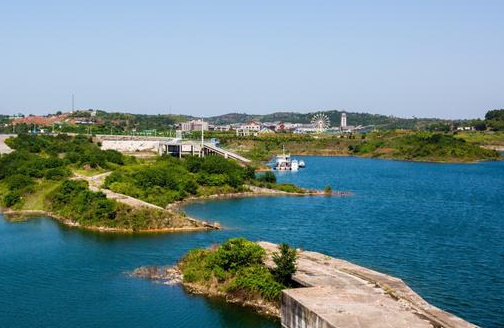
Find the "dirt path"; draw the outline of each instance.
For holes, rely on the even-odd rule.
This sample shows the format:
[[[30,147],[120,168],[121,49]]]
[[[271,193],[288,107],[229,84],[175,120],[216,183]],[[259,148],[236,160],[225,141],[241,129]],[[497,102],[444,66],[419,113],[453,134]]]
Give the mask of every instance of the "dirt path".
[[[144,207],[166,211],[174,211],[171,209],[166,209],[157,205],[152,204],[130,196],[114,192],[108,189],[102,188],[105,178],[113,172],[106,172],[97,175],[91,176],[86,176],[75,173],[75,177],[72,179],[78,179],[87,181],[89,184],[89,189],[96,192],[101,192],[105,194],[108,199],[112,199],[135,208],[139,208]],[[216,222],[214,223],[209,223],[205,221],[201,221],[190,217],[184,216],[186,220],[198,226],[201,226],[212,229],[221,229],[220,224]]]
[[[88,176],[76,174],[74,179],[84,180],[89,183],[89,189],[96,192],[99,191],[105,194],[107,198],[112,199],[130,206],[136,208],[144,207],[153,208],[157,209],[164,210],[164,208],[141,200],[133,197],[118,193],[112,191],[108,189],[102,188],[105,178],[113,172],[106,172],[96,175],[92,176]]]

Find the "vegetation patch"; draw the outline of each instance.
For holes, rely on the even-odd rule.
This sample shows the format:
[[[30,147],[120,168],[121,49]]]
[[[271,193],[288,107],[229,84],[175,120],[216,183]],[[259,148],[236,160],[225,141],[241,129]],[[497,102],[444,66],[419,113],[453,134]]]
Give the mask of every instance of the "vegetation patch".
[[[280,304],[281,291],[292,286],[291,276],[296,270],[296,250],[284,243],[280,248],[280,252],[272,256],[276,267],[270,270],[264,263],[266,254],[264,249],[257,244],[242,238],[233,238],[212,249],[196,249],[189,252],[180,262],[178,266],[182,272],[184,285],[196,286],[208,294],[224,295],[229,298],[241,301],[266,301],[278,308]]]
[[[353,154],[371,157],[375,157],[421,161],[450,162],[472,162],[480,160],[495,160],[501,157],[498,153],[492,150],[484,149],[472,143],[467,142],[463,139],[457,138],[450,134],[423,132],[397,132],[391,131],[386,133],[376,132],[370,135],[371,140],[349,148]]]

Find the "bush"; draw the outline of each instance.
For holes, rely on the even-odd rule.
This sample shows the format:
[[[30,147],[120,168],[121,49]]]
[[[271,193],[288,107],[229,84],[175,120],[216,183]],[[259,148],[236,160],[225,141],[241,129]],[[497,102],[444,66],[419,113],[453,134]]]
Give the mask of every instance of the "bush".
[[[281,291],[286,287],[280,283],[277,282],[271,272],[263,265],[254,265],[248,267],[242,268],[237,274],[235,279],[227,288],[228,291],[244,291],[249,293],[251,299],[255,294],[259,294],[264,298],[269,301],[279,300],[281,295]]]
[[[278,282],[285,285],[290,285],[292,276],[296,271],[296,264],[297,254],[296,250],[285,243],[280,245],[280,252],[272,255],[274,263],[276,264],[276,268],[273,270],[273,274]]]
[[[266,172],[257,179],[259,180],[268,183],[276,183],[276,177],[274,173],[270,171],[268,171]]]
[[[241,268],[244,267],[257,264],[261,264],[265,255],[264,249],[254,242],[249,241],[244,238],[233,238],[223,243],[213,255],[211,262],[212,265],[219,267],[226,271],[236,271]]]
[[[44,176],[46,179],[53,180],[61,180],[71,175],[71,171],[65,168],[57,167],[59,168],[54,168],[47,170]]]
[[[194,282],[198,282],[211,279],[211,272],[206,264],[209,251],[202,249],[195,249],[188,252],[179,265],[183,273],[183,280],[190,283]]]
[[[17,203],[21,201],[21,196],[19,192],[15,191],[12,191],[5,194],[2,199],[2,205],[6,207],[11,207]]]
[[[25,190],[34,185],[35,181],[31,178],[25,175],[20,174],[16,174],[6,178],[5,180],[10,191],[16,191]]]
[[[274,188],[274,189],[290,193],[303,193],[305,192],[303,189],[296,186],[292,184],[279,184],[277,185],[273,185],[269,186]]]
[[[332,194],[332,187],[329,185],[324,188],[324,193],[329,195]]]

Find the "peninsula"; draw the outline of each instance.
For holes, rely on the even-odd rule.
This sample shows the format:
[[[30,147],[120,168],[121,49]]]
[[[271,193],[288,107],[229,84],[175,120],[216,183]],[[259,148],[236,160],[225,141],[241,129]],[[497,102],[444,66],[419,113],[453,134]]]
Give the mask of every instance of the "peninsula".
[[[329,195],[324,192],[304,189],[290,184],[278,184],[271,171],[257,176],[253,167],[240,165],[232,160],[217,156],[176,158],[169,156],[158,156],[154,158],[142,159],[124,155],[114,150],[103,150],[88,137],[80,135],[20,135],[6,140],[4,144],[12,150],[0,157],[0,196],[2,211],[11,217],[22,217],[45,214],[69,225],[93,230],[117,232],[168,232],[220,228],[220,224],[200,221],[189,217],[177,206],[184,202],[215,197],[241,197],[263,195]]]

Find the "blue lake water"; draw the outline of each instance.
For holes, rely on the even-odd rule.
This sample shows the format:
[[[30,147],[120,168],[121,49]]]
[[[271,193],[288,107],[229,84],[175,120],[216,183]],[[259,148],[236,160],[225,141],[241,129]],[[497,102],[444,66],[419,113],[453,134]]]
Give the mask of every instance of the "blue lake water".
[[[186,210],[191,216],[220,221],[227,229],[216,232],[130,236],[92,233],[64,227],[49,219],[36,219],[21,223],[10,223],[0,218],[0,327],[94,327],[98,326],[119,327],[276,327],[280,325],[240,307],[187,294],[179,287],[170,287],[128,277],[125,272],[142,265],[162,265],[175,263],[188,249],[206,246],[236,236],[275,242],[288,242],[298,247],[322,252],[403,278],[410,286],[431,303],[484,327],[504,327],[504,161],[461,165],[415,163],[342,157],[303,157],[308,167],[298,172],[286,172],[278,175],[279,180],[314,188],[330,185],[336,190],[351,190],[355,196],[344,198],[320,197],[274,197],[237,199],[191,204]]]

